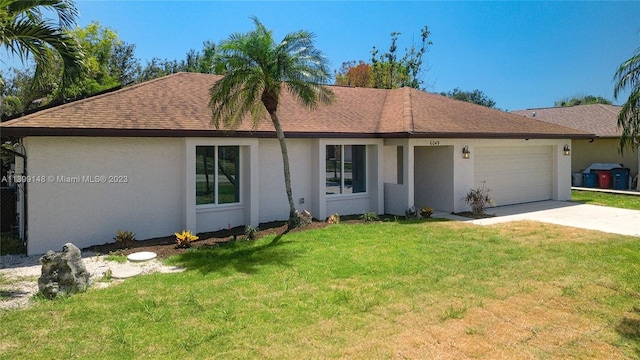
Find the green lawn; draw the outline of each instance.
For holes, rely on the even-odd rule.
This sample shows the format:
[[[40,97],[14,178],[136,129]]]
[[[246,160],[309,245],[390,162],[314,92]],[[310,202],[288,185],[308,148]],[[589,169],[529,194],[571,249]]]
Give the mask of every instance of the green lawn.
[[[578,202],[589,204],[623,208],[636,210],[640,210],[640,196],[634,195],[626,195],[609,193],[590,191],[586,191],[572,190],[572,200]]]
[[[640,241],[635,238],[530,222],[521,222],[485,227],[462,223],[432,220],[428,221],[330,225],[326,228],[287,234],[279,238],[269,237],[253,242],[238,242],[206,250],[193,250],[170,261],[187,267],[187,271],[177,274],[156,274],[131,278],[121,284],[56,301],[39,300],[31,309],[0,312],[0,359],[80,358],[85,359],[196,359],[437,358],[583,358],[623,359],[640,357]]]

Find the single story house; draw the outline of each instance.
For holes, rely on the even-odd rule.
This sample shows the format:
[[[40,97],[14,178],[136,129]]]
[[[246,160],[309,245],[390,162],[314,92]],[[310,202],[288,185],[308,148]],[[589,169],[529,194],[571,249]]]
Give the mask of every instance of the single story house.
[[[580,172],[587,168],[593,163],[619,163],[630,169],[631,177],[637,176],[640,159],[640,155],[636,149],[625,149],[623,156],[618,151],[621,132],[617,125],[617,119],[622,106],[598,104],[591,105],[579,105],[568,107],[536,108],[511,111],[516,114],[594,134],[594,137],[587,139],[574,139],[571,156],[572,160],[571,172]]]
[[[287,219],[288,215],[280,148],[269,120],[252,129],[249,120],[233,132],[210,126],[209,89],[220,76],[194,73],[178,73],[122,89],[32,113],[1,124],[2,135],[19,137],[25,159],[25,211],[22,215],[29,254],[40,254],[70,241],[81,247],[110,242],[118,229],[134,231],[139,239],[167,236],[184,228],[200,233],[224,228]],[[315,218],[324,219],[332,214],[359,214],[370,212],[403,215],[407,209],[428,206],[440,211],[457,212],[469,210],[461,201],[468,191],[485,183],[497,205],[502,205],[550,199],[570,200],[571,158],[562,152],[575,139],[587,139],[595,135],[409,88],[391,90],[332,86],[336,101],[311,112],[284,92],[278,111],[287,140],[291,167],[293,194],[297,208],[309,210]]]

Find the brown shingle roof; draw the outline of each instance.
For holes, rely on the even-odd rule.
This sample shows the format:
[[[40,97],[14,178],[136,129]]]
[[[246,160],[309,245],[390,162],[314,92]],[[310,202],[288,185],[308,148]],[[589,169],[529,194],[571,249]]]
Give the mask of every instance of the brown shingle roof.
[[[568,107],[540,108],[513,111],[513,113],[537,119],[543,121],[595,134],[600,137],[620,137],[621,131],[617,126],[617,118],[622,106],[598,104],[591,105],[580,105]]]
[[[332,105],[321,105],[313,112],[299,104],[287,93],[283,93],[278,110],[281,123],[288,136],[405,136],[440,137],[588,137],[586,133],[529,118],[447,98],[442,96],[408,88],[389,90],[332,86],[336,99]],[[49,135],[140,136],[223,136],[229,132],[218,131],[210,124],[211,114],[208,107],[209,89],[221,76],[195,73],[177,73],[119,90],[33,113],[1,124],[5,136]],[[269,120],[265,119],[257,128],[252,129],[249,120],[245,121],[236,131],[236,136],[246,136],[249,131],[254,136],[273,136],[273,128]]]

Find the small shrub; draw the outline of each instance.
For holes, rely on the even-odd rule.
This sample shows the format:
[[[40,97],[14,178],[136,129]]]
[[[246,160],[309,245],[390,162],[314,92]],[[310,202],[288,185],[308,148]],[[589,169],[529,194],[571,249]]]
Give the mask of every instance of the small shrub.
[[[121,245],[119,246],[125,247],[129,247],[135,239],[135,235],[134,233],[130,231],[126,231],[122,232],[121,230],[117,230],[117,235],[112,239],[117,243]]]
[[[431,218],[431,217],[433,213],[433,209],[429,207],[422,207],[419,213],[421,218]]]
[[[103,274],[99,281],[102,282],[107,282],[111,281],[113,277],[113,273],[111,269],[107,269]]]
[[[244,234],[248,240],[255,240],[259,231],[259,228],[254,226],[248,225],[247,225],[244,230]]]
[[[471,207],[472,213],[476,215],[484,214],[486,207],[495,205],[493,201],[489,196],[489,192],[490,190],[486,188],[484,181],[482,187],[470,190],[462,200],[463,203]]]
[[[405,210],[405,217],[407,220],[412,219],[418,218],[417,217],[417,211],[416,213],[415,207],[408,208],[410,209]]]
[[[374,212],[365,212],[361,217],[361,219],[365,221],[365,222],[378,221],[379,219],[378,215]]]
[[[326,222],[329,224],[336,224],[340,223],[340,215],[336,213],[329,216]]]
[[[182,233],[175,233],[176,239],[176,248],[187,248],[191,246],[191,242],[199,239],[199,237],[195,235],[188,230],[183,230]]]
[[[17,235],[9,234],[3,234],[0,238],[0,255],[15,254],[26,254],[26,247],[23,242]]]

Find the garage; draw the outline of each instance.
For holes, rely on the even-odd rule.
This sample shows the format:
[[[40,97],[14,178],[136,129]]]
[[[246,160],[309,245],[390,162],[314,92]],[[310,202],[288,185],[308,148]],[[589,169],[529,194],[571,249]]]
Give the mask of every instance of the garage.
[[[553,175],[552,146],[527,146],[525,147],[476,147],[474,157],[474,186],[481,187],[485,184],[490,191],[489,195],[494,201],[496,206],[544,200],[552,199],[553,183]]]

